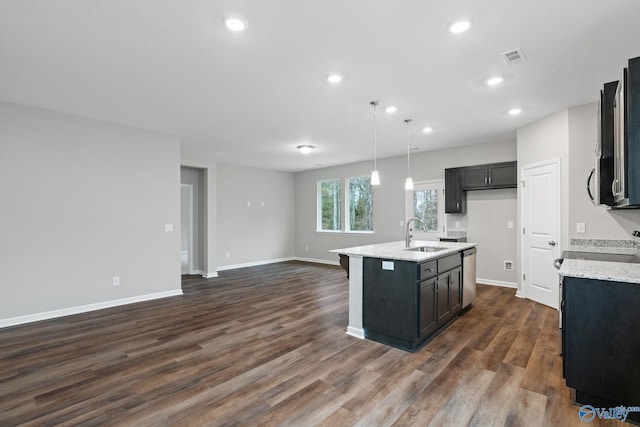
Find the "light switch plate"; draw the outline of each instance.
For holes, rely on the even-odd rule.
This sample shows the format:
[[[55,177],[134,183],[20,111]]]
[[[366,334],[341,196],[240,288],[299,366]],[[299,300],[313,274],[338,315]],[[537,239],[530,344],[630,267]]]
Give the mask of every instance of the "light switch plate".
[[[173,224],[165,224],[165,232],[173,232]]]
[[[508,221],[507,223],[507,227],[508,229],[512,229],[514,228],[514,224],[513,221]]]
[[[582,234],[586,233],[586,223],[577,223],[576,226],[576,232]]]

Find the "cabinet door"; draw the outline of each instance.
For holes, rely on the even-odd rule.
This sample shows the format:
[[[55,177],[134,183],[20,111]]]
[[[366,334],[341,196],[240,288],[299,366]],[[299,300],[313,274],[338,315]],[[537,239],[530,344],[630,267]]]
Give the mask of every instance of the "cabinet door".
[[[481,165],[479,166],[474,166],[461,168],[461,184],[462,190],[485,188],[488,184],[487,168],[486,165]]]
[[[448,321],[450,316],[449,291],[450,274],[446,272],[445,274],[439,275],[437,279],[437,297],[436,295],[437,303],[437,313],[438,323],[444,323]]]
[[[445,169],[445,213],[463,213],[463,193],[461,187],[461,168],[451,168],[449,169]]]
[[[488,166],[489,172],[488,185],[492,188],[513,188],[517,187],[517,162],[507,162],[505,163],[493,164]]]
[[[420,330],[420,336],[425,337],[436,330],[437,324],[436,289],[437,278],[433,276],[433,278],[420,282],[420,310],[419,314]]]
[[[389,260],[394,265],[392,270],[382,268],[383,259],[371,258],[364,258],[363,263],[363,323],[366,335],[369,331],[397,338],[411,342],[417,338],[418,314],[417,278],[418,266],[415,262]]]
[[[462,272],[461,268],[456,268],[450,271],[449,301],[451,313],[455,315],[462,307]]]

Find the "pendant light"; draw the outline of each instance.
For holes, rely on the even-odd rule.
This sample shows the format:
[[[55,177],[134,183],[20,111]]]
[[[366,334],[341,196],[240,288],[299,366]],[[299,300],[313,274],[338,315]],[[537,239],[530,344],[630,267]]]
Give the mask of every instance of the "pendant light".
[[[406,119],[404,120],[407,126],[407,177],[405,183],[405,190],[413,190],[414,187],[410,172],[410,156],[409,133],[409,125],[412,120],[410,119]]]
[[[373,186],[381,185],[380,184],[379,174],[377,168],[377,144],[376,121],[376,107],[379,103],[376,101],[371,101],[370,103],[373,107],[373,119],[374,135],[373,133],[374,139],[374,167],[371,176],[371,180],[370,184]]]

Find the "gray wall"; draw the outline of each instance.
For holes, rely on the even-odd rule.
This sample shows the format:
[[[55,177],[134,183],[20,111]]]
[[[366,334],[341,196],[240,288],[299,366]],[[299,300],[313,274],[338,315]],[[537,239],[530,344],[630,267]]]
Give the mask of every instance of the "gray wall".
[[[296,173],[296,257],[336,262],[338,256],[327,252],[332,249],[400,240],[404,239],[404,228],[398,224],[405,219],[405,200],[404,181],[406,177],[406,156],[377,160],[381,178],[381,185],[374,188],[374,234],[316,233],[316,182],[321,179],[340,178],[370,174],[373,162],[363,162]],[[507,230],[505,218],[516,220],[515,199],[515,189],[510,191],[487,194],[468,193],[468,199],[471,203],[465,215],[448,215],[447,222],[451,228],[457,220],[461,222],[461,229],[466,229],[479,245],[479,252],[484,250],[493,254],[488,259],[496,258],[499,262],[486,263],[481,272],[487,280],[513,283],[513,271],[506,275],[502,268],[502,260],[512,260],[516,262],[514,249],[515,241],[512,230]],[[440,179],[444,179],[444,168],[516,160],[516,142],[512,140],[429,152],[411,153],[411,172],[414,182]],[[472,227],[482,227],[489,231],[485,233],[478,230],[474,236]],[[493,214],[498,205],[501,213],[498,217]],[[483,222],[480,218],[490,218],[491,222]]]
[[[561,162],[561,225],[562,229],[561,238],[562,249],[567,249],[570,243],[570,238],[617,239],[632,240],[631,231],[640,229],[640,210],[623,211],[609,210],[601,206],[593,206],[586,193],[586,180],[589,172],[594,164],[594,147],[596,139],[597,115],[597,104],[591,103],[584,105],[565,109],[518,130],[517,139],[518,161],[520,166],[553,158],[559,158]],[[576,222],[586,222],[586,231],[584,235],[576,233]],[[520,252],[520,233],[517,233],[518,247]],[[517,277],[521,277],[520,270]]]
[[[10,104],[0,103],[0,243],[0,320],[166,292],[180,292],[180,239],[179,140],[174,137],[98,121]],[[115,275],[121,277],[121,285],[114,288],[112,279]],[[174,232],[165,232],[165,224],[174,224]]]
[[[294,258],[295,210],[294,174],[257,168],[234,165],[220,162],[217,169],[218,243],[218,251],[217,264],[218,270],[271,260]]]
[[[627,240],[632,238],[631,234],[633,230],[640,229],[640,210],[609,210],[602,206],[594,206],[589,199],[586,190],[586,179],[594,164],[594,149],[597,137],[597,103],[592,103],[569,109],[569,150],[570,154],[569,173],[569,208],[568,231],[569,238],[598,239],[614,239]],[[586,233],[577,234],[575,225],[579,222],[586,223]]]

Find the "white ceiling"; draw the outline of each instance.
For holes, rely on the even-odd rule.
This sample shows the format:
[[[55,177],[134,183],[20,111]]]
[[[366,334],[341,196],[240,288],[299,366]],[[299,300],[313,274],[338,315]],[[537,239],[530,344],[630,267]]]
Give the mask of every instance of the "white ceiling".
[[[370,100],[380,100],[378,115],[378,157],[401,155],[406,149],[405,118],[412,118],[411,145],[423,151],[514,138],[516,129],[566,107],[596,101],[602,83],[617,79],[627,59],[640,55],[640,0],[476,0],[444,1],[408,0],[209,0],[0,0],[0,100],[44,108],[178,135],[185,147],[212,153],[222,161],[287,171],[297,171],[373,159],[373,120]],[[244,34],[232,34],[221,25],[224,15],[237,12],[249,22]],[[515,48],[522,48],[528,61],[508,67],[499,54]],[[446,27],[458,17],[469,17],[473,26],[465,34],[453,35]],[[507,73],[510,77],[499,87],[487,87],[482,81],[495,73]],[[333,71],[346,76],[339,85],[330,85],[324,78]],[[305,157],[294,148],[306,142],[318,147]],[[515,105],[525,110],[518,118],[510,117],[505,112]],[[391,116],[381,110],[388,104],[398,105],[399,111]],[[429,136],[418,131],[427,124],[435,129]]]

